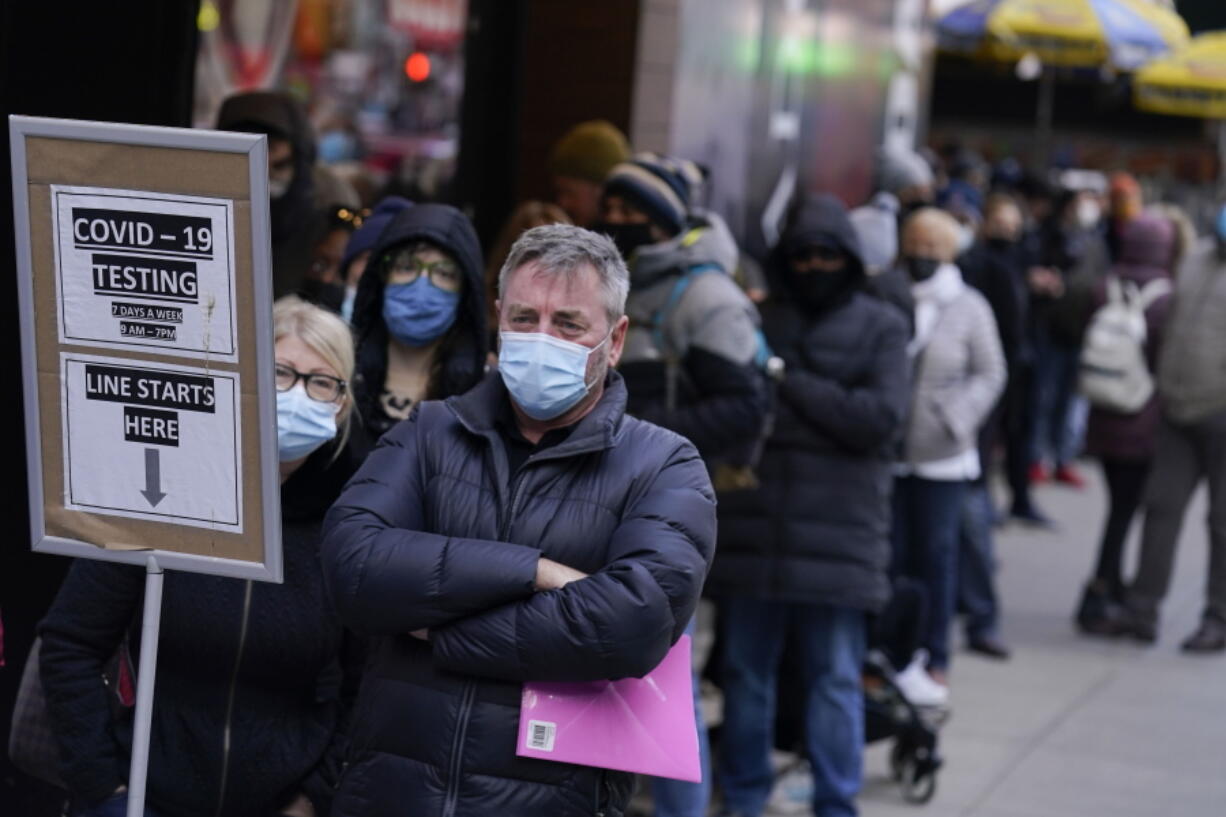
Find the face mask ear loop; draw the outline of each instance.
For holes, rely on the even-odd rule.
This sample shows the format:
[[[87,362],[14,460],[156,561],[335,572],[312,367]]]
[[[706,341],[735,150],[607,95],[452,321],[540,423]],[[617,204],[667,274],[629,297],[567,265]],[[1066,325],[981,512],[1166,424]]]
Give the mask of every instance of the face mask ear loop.
[[[594,347],[589,350],[588,355],[589,357],[608,342],[616,326],[615,322],[602,341]],[[586,392],[589,394],[596,384],[596,380],[589,384],[588,384],[585,377],[585,384]]]

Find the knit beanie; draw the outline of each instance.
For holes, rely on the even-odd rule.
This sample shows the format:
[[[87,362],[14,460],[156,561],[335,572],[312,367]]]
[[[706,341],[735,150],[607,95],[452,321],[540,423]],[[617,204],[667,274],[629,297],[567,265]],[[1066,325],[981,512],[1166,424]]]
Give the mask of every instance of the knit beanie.
[[[412,201],[398,196],[390,196],[380,201],[371,214],[363,220],[361,227],[354,231],[346,245],[340,268],[343,274],[351,261],[363,252],[374,249],[382,232],[398,213],[412,205]]]
[[[931,186],[934,182],[934,174],[928,163],[918,152],[901,148],[888,148],[881,151],[878,158],[878,166],[879,180],[878,189],[895,194],[909,187],[920,186]]]
[[[631,155],[626,136],[615,126],[606,120],[592,120],[576,125],[555,143],[548,160],[548,168],[551,176],[582,179],[595,184],[602,184],[610,170],[619,163],[627,160]]]
[[[651,221],[672,235],[680,233],[686,222],[689,206],[690,188],[677,161],[652,154],[638,154],[633,160],[616,165],[610,172],[605,182],[604,193],[622,196],[634,207],[646,214]]]

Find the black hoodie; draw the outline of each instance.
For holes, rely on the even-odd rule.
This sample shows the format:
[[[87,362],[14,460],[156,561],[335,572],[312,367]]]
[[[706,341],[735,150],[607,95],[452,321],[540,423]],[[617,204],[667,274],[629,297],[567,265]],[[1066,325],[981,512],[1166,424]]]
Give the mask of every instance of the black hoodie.
[[[382,316],[388,250],[411,241],[426,240],[453,256],[462,271],[465,283],[456,321],[445,337],[439,351],[438,364],[429,384],[428,399],[441,399],[468,391],[483,375],[488,351],[482,256],[477,236],[469,219],[453,207],[439,204],[419,204],[400,212],[380,236],[356,293],[353,314],[354,329],[357,339],[357,369],[354,385],[358,411],[368,434],[374,440],[398,421],[385,413],[380,403],[387,372],[388,331]]]
[[[758,469],[759,489],[721,495],[719,510],[720,545],[706,588],[712,594],[742,594],[775,601],[830,605],[867,611],[877,611],[887,598],[892,454],[909,402],[907,327],[899,311],[862,290],[865,278],[858,242],[843,205],[829,196],[808,198],[795,212],[771,258],[772,300],[763,307],[763,323],[771,348],[788,363],[779,391],[776,422]],[[856,271],[844,295],[830,299],[820,310],[798,308],[787,259],[798,246],[833,242],[846,250]]]
[[[316,152],[314,133],[305,112],[297,101],[285,92],[257,91],[232,96],[225,100],[218,115],[217,128],[221,130],[264,134],[288,140],[293,145],[294,165],[294,180],[285,195],[270,202],[271,238],[273,261],[273,297],[279,297],[297,291],[311,262],[314,185],[312,173]]]

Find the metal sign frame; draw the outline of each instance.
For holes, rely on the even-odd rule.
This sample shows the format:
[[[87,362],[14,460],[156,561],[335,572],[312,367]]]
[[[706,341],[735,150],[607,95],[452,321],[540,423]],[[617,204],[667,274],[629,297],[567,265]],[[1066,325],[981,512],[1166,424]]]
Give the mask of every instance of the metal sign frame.
[[[272,301],[267,142],[263,135],[19,116],[9,116],[21,342],[21,351],[32,550],[36,552],[146,566],[153,556],[160,568],[280,583],[283,575],[279,497],[280,481],[275,433],[260,433],[261,526],[263,546],[262,563],[155,549],[112,549],[47,533],[45,513],[43,439],[40,425],[41,409],[38,387],[38,366],[26,138],[35,137],[136,146],[244,154],[248,164],[252,266],[255,304],[237,304],[238,310],[254,308],[255,348],[243,351],[255,355],[260,428],[276,429],[271,310]],[[66,344],[83,351],[104,352],[86,344]]]

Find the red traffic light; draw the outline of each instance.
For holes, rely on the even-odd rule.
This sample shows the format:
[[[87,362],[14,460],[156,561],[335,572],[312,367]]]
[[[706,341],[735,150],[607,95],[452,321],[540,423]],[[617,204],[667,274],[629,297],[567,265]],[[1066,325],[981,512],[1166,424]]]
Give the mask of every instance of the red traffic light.
[[[404,67],[406,76],[413,82],[423,82],[429,78],[431,71],[431,62],[429,56],[422,52],[418,51],[413,53],[406,59]]]

